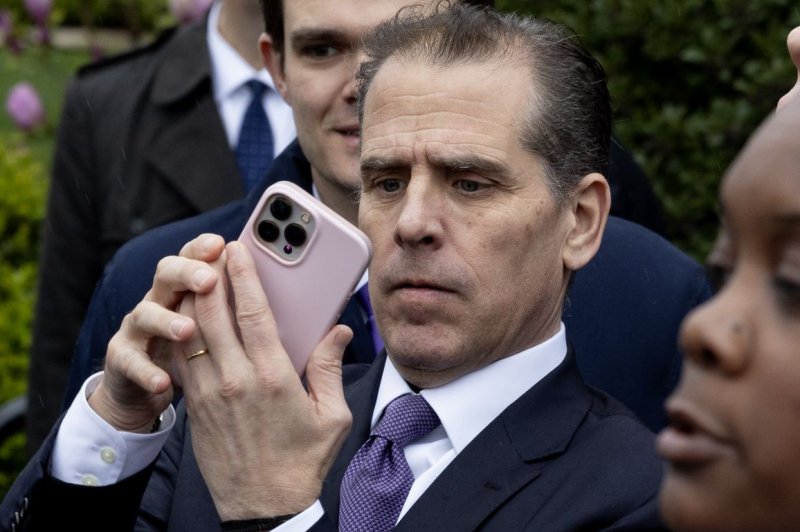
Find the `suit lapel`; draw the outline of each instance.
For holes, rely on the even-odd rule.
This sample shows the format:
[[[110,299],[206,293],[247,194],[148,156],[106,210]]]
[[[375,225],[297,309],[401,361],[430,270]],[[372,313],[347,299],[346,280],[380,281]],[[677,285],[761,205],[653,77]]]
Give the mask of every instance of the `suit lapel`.
[[[591,405],[591,399],[577,372],[571,351],[562,364],[510,406],[469,444],[440,475],[398,523],[397,530],[475,530],[494,512],[521,489],[535,481],[549,461],[563,453]],[[539,504],[544,504],[551,494],[544,486],[541,492],[533,496],[532,513]]]
[[[211,88],[211,67],[206,40],[206,23],[183,28],[169,44],[169,49],[162,55],[165,59],[155,73],[151,95],[152,102],[161,112],[159,125],[154,131],[148,162],[174,188],[181,193],[199,213],[243,196],[243,189],[233,153],[230,148]]]

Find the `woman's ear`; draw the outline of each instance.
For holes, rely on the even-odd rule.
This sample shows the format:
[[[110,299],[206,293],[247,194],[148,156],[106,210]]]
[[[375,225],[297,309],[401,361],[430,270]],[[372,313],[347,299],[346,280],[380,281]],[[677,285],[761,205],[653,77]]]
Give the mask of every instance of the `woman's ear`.
[[[269,73],[274,83],[276,88],[284,100],[291,106],[286,87],[285,73],[283,67],[283,56],[275,47],[271,36],[263,32],[259,39],[259,46],[265,67]]]
[[[604,176],[598,173],[593,173],[585,175],[575,188],[570,199],[571,217],[574,223],[567,236],[563,250],[563,258],[565,267],[572,271],[578,270],[590,261],[599,249],[610,209],[610,191],[609,186]]]

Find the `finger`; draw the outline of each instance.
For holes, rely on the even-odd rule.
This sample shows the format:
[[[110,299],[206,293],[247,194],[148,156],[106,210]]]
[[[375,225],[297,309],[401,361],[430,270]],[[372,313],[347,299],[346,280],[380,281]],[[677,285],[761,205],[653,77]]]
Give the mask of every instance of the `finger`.
[[[327,334],[313,352],[306,368],[306,372],[309,395],[319,408],[323,408],[335,412],[347,408],[343,390],[342,377],[342,361],[343,353],[354,335],[349,327],[342,325],[337,325]]]
[[[176,256],[169,256],[160,260],[157,267],[152,286],[145,297],[146,300],[153,301],[167,308],[174,308],[186,292],[207,293],[217,284],[220,276],[213,266],[204,262]]]
[[[125,323],[130,321],[130,314],[123,320],[123,327],[109,341],[105,362],[105,371],[108,377],[116,385],[111,388],[117,390],[129,390],[131,384],[144,392],[157,395],[162,394],[169,390],[171,382],[169,374],[152,360],[149,353],[142,348],[143,344],[139,341],[135,341],[125,331]]]
[[[200,235],[183,246],[179,254],[182,257],[205,262],[212,262],[219,258],[225,248],[225,244],[224,240],[221,236],[208,233]]]
[[[173,344],[172,354],[174,366],[177,370],[179,377],[185,388],[196,389],[195,383],[210,383],[216,381],[212,353],[198,327],[192,335],[181,342]],[[196,319],[195,304],[195,297],[189,293],[180,304],[179,312],[189,318]]]
[[[159,338],[171,341],[183,341],[187,339],[195,332],[195,322],[190,317],[163,307],[155,302],[145,300],[140,302],[130,314],[130,318],[123,322],[121,329],[125,331],[126,337],[131,341],[146,342],[153,338]],[[146,345],[142,345],[142,350],[146,349]]]
[[[230,242],[227,247],[228,262],[227,266],[229,279],[235,305],[235,317],[246,353],[253,363],[259,365],[268,365],[273,371],[280,368],[295,371],[281,344],[275,319],[257,273],[253,259],[247,248],[237,242]]]

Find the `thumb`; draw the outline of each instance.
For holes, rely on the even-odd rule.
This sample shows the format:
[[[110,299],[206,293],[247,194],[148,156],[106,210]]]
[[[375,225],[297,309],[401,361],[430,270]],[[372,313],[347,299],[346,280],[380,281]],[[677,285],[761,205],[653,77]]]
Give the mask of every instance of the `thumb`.
[[[306,367],[306,374],[309,396],[318,405],[329,409],[338,406],[346,407],[342,382],[342,359],[345,349],[353,337],[352,329],[343,325],[336,325],[323,339],[317,346],[313,352]]]

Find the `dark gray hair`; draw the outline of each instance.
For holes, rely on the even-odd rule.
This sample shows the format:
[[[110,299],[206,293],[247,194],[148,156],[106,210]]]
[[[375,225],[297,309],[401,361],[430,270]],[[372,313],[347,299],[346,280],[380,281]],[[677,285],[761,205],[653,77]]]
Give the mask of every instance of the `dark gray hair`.
[[[379,25],[366,44],[367,61],[362,64],[358,74],[358,112],[362,124],[365,98],[372,81],[383,64],[393,56],[427,63],[432,66],[444,66],[456,63],[491,63],[504,62],[529,68],[531,77],[531,88],[528,108],[520,111],[527,113],[528,118],[520,140],[525,147],[543,160],[549,187],[555,199],[562,204],[583,176],[593,172],[605,173],[607,167],[611,128],[611,112],[605,72],[599,63],[582,47],[574,33],[563,26],[551,22],[469,5],[452,5],[447,1],[441,1],[432,12],[421,5],[403,9],[392,19]]]

